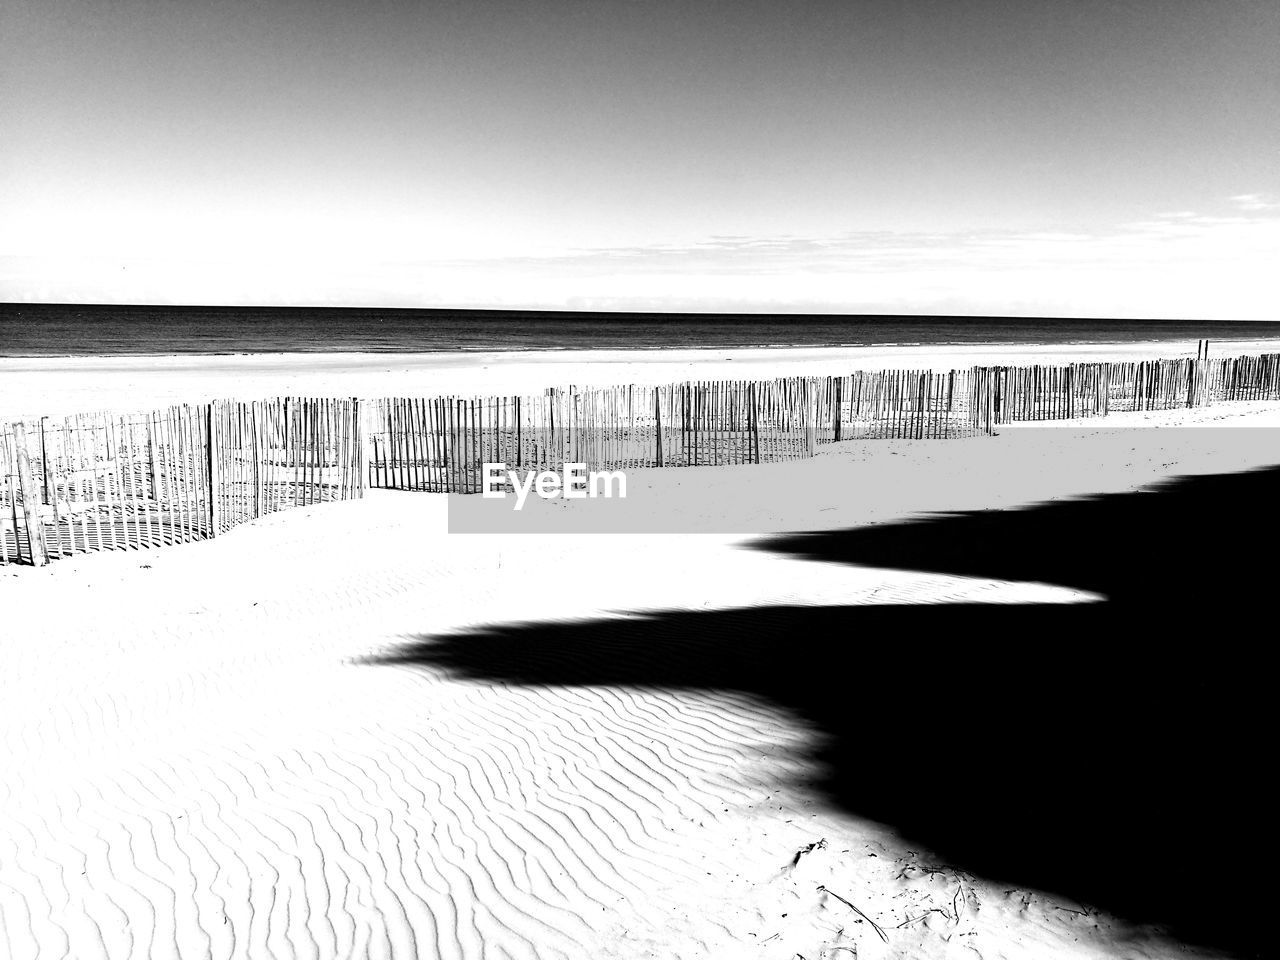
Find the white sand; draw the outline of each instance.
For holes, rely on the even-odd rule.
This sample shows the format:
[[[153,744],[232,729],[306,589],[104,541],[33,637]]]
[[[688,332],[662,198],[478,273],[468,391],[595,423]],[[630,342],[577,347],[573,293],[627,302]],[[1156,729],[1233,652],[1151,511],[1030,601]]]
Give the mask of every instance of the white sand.
[[[1103,345],[810,348],[711,350],[474,353],[466,354],[301,354],[204,357],[0,358],[0,419],[20,419],[101,410],[128,411],[228,397],[243,399],[282,396],[383,396],[482,395],[527,393],[551,386],[670,382],[694,379],[759,379],[779,376],[845,374],[855,370],[897,368],[949,370],[978,364],[1064,363],[1073,361],[1134,360],[1195,355],[1196,341]],[[1280,340],[1231,341],[1213,341],[1214,356],[1280,351]]]
[[[785,752],[811,736],[804,725],[777,708],[739,694],[689,691],[512,688],[451,679],[439,671],[360,665],[357,659],[416,633],[443,631],[483,619],[564,618],[651,605],[707,608],[786,599],[858,601],[877,594],[1020,600],[1072,597],[1070,591],[890,573],[820,573],[700,538],[675,555],[664,538],[516,538],[513,542],[444,541],[440,497],[381,494],[362,502],[279,515],[218,541],[144,554],[81,558],[1,580],[0,602],[47,611],[38,629],[8,636],[0,702],[0,748],[5,770],[0,895],[8,957],[669,957],[815,956],[823,944],[858,942],[859,956],[878,956],[878,939],[855,930],[842,905],[815,892],[823,882],[887,925],[951,903],[958,886],[928,878],[891,837],[824,809],[787,784],[798,771]],[[1045,956],[1082,956],[1047,899],[1023,900],[965,882],[983,903],[951,924],[919,925],[894,937],[895,948],[931,950],[944,934],[972,930],[990,944],[1042,943]],[[784,869],[799,848],[825,836],[830,846],[792,872]],[[703,574],[712,563],[724,574],[712,584]]]
[[[817,732],[781,706],[736,692],[652,688],[516,686],[459,678],[438,667],[369,665],[363,659],[416,638],[480,623],[563,620],[663,609],[711,610],[777,603],[1093,602],[1096,596],[1059,586],[819,564],[739,548],[742,536],[448,536],[441,496],[375,492],[365,500],[277,514],[213,541],[139,553],[82,556],[39,569],[0,569],[4,670],[0,672],[0,949],[4,958],[669,957],[1176,957],[1194,952],[1061,899],[929,866],[929,855],[809,794],[805,756]],[[964,488],[893,482],[894,497],[847,496],[860,470],[907,479],[929,464],[974,465],[992,455],[979,441],[851,446],[799,464],[647,473],[642,482],[691,518],[754,502],[753,529],[830,528],[929,510],[1024,502],[1090,490],[1127,488],[1165,474],[1264,463],[1273,451],[1206,447],[1191,455],[1157,441],[1126,461],[1101,455],[1069,475],[1052,462]],[[14,410],[14,388],[45,412],[219,394],[390,393],[477,380],[448,360],[247,358],[200,364],[104,361],[4,362],[5,408]],[[686,360],[655,356],[624,367],[606,359],[582,369],[505,355],[488,362],[528,384],[667,377]],[[1237,407],[1164,415],[1164,420],[1276,423],[1280,404],[1260,418]],[[771,357],[726,360],[702,376],[778,374]],[[849,900],[886,930],[887,943],[820,885]],[[822,491],[801,501],[758,494],[763,489]],[[822,838],[826,843],[791,866],[797,851]],[[852,353],[823,363],[853,366]]]

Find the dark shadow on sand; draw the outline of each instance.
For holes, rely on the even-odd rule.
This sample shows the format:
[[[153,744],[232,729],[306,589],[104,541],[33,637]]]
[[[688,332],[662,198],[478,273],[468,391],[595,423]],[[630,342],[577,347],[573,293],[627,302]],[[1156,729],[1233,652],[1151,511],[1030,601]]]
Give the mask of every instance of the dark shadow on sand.
[[[1275,858],[1272,655],[1280,532],[1280,468],[1239,474],[1183,478],[1155,490],[764,540],[759,548],[821,561],[1067,585],[1103,594],[1106,602],[1044,605],[959,604],[756,608],[702,613],[668,612],[624,620],[503,626],[454,636],[428,636],[379,662],[432,664],[466,676],[529,684],[608,684],[740,690],[767,697],[816,723],[823,731],[813,787],[853,814],[884,822],[956,866],[1001,882],[1045,889],[1144,923],[1158,923],[1182,939],[1250,956],[1270,949],[1269,891]]]

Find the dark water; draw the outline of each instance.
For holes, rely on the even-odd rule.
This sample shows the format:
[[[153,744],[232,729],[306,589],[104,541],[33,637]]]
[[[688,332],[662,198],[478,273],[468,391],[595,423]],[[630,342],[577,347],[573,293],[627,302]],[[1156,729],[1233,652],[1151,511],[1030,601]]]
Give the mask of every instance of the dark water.
[[[980,317],[762,314],[738,315],[436,310],[430,309],[204,307],[0,304],[0,356],[42,356],[466,351],[697,348],[772,346],[999,343],[1018,344],[1280,337],[1280,323],[1217,322],[1180,320],[1095,320]]]

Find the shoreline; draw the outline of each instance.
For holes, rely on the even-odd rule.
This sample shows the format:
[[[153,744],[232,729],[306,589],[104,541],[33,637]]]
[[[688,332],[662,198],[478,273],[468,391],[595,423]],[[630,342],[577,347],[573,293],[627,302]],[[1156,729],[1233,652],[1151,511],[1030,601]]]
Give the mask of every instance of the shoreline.
[[[300,396],[360,397],[523,394],[555,386],[598,386],[729,379],[769,379],[782,376],[843,374],[854,370],[915,369],[951,370],[976,365],[1058,365],[1074,362],[1128,362],[1165,357],[1194,356],[1196,340],[1107,343],[902,345],[878,347],[671,348],[654,350],[476,351],[440,353],[329,353],[207,354],[0,358],[0,419],[18,419],[96,411],[134,411],[213,399]],[[1211,357],[1280,351],[1280,339],[1211,341]]]
[[[1103,339],[984,341],[957,340],[806,343],[759,343],[664,346],[639,346],[617,349],[598,347],[481,347],[459,346],[451,349],[429,350],[374,349],[354,350],[299,349],[295,350],[195,350],[176,352],[68,353],[0,354],[0,362],[99,360],[154,360],[192,358],[237,358],[334,357],[348,358],[397,356],[417,358],[512,354],[562,356],[568,354],[616,354],[633,355],[676,352],[695,354],[711,352],[774,351],[886,350],[927,348],[940,349],[1023,349],[1104,346],[1124,347],[1151,344],[1180,344],[1192,341],[1184,337],[1157,340]],[[1280,337],[1208,336],[1214,344],[1280,342]]]
[[[371,362],[390,357],[418,360],[443,360],[447,358],[501,357],[516,356],[531,358],[598,357],[633,357],[667,355],[696,357],[710,353],[743,354],[772,353],[869,353],[929,351],[966,353],[983,352],[1030,352],[1063,353],[1079,348],[1110,349],[1124,353],[1164,346],[1178,350],[1197,343],[1189,338],[1128,340],[1056,340],[1019,342],[923,341],[888,341],[880,343],[778,344],[643,346],[621,349],[563,347],[527,348],[479,348],[463,347],[447,350],[369,350],[211,351],[102,353],[92,354],[0,354],[0,365],[93,362],[144,362],[212,359],[234,360],[329,359],[347,361],[364,359]],[[1210,337],[1211,344],[1280,345],[1280,336],[1272,337]]]

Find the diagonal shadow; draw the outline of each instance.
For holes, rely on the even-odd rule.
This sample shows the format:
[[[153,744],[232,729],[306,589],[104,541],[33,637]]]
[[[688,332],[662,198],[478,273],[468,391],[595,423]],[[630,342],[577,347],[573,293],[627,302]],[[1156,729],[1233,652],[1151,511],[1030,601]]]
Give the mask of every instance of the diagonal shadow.
[[[1246,588],[1269,589],[1276,570],[1275,513],[1280,494],[1280,466],[1235,473],[1173,478],[1138,491],[1051,502],[1015,510],[992,510],[950,514],[892,524],[776,537],[759,541],[757,548],[819,561],[860,564],[975,577],[1052,583],[1104,594],[1113,604],[1167,603],[1175,597],[1184,608],[1198,598],[1222,609],[1208,589],[1216,586],[1243,603],[1263,599],[1247,596]]]
[[[378,662],[437,665],[465,676],[528,684],[603,684],[736,690],[767,697],[817,724],[823,734],[814,750],[816,789],[853,814],[883,822],[970,872],[1079,899],[1137,922],[1162,924],[1187,941],[1259,957],[1270,942],[1268,912],[1249,903],[1249,887],[1273,862],[1276,844],[1271,812],[1272,645],[1280,468],[1240,474],[1182,478],[1155,490],[764,540],[758,548],[823,561],[1064,584],[1104,594],[1103,603],[1028,605],[942,604],[756,608],[709,612],[665,612],[622,620],[508,625],[450,636],[424,636]]]

